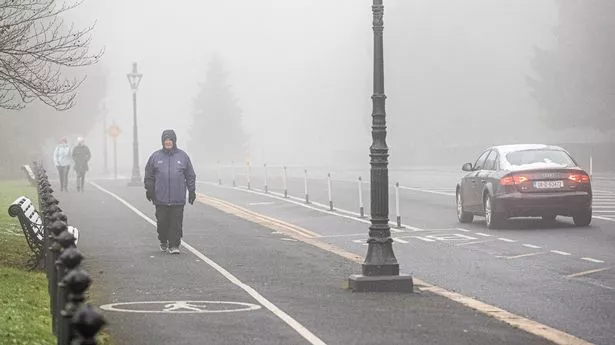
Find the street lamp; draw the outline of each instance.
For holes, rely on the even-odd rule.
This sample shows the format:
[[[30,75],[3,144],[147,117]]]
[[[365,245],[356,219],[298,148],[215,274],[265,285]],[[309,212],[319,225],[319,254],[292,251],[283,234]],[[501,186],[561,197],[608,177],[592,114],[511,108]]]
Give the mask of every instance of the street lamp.
[[[104,156],[103,172],[105,175],[108,173],[108,169],[107,148],[107,132],[106,121],[108,112],[105,103],[103,103],[102,108],[102,113],[103,119],[102,117],[103,135],[103,158]]]
[[[388,148],[386,141],[386,122],[384,80],[383,31],[383,19],[384,11],[383,0],[373,0],[373,16],[374,48],[373,89],[372,101],[373,105],[372,120],[372,134],[373,142],[370,148],[371,166],[371,224],[369,228],[368,247],[366,258],[362,266],[362,274],[351,275],[347,286],[354,291],[361,292],[380,291],[413,292],[413,282],[411,276],[404,274],[399,274],[399,265],[393,251],[391,233],[389,223]]]
[[[137,90],[143,75],[137,72],[137,64],[136,61],[133,65],[132,73],[127,74],[128,81],[129,81],[133,96],[133,163],[132,176],[128,186],[141,186],[142,184],[140,176],[139,162],[138,143],[137,111]]]

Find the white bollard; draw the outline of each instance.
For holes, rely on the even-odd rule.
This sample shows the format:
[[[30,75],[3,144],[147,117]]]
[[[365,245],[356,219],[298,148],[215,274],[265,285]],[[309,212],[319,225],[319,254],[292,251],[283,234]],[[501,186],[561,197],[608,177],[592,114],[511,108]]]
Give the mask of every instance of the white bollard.
[[[333,211],[334,207],[333,209],[332,192],[332,184],[331,175],[329,172],[327,178],[328,192],[328,196],[330,211]]]
[[[218,185],[221,185],[222,184],[221,175],[220,169],[221,169],[220,165],[220,161],[218,161],[217,164],[217,177]]]
[[[306,204],[309,203],[308,185],[308,172],[306,168],[304,171],[304,182],[305,198],[305,202]]]
[[[233,187],[236,187],[236,175],[234,161],[232,161],[232,167],[231,165],[232,173],[232,183]]]
[[[589,176],[591,180],[593,173],[593,159],[592,155],[590,155],[589,162]]]
[[[362,179],[360,176],[358,179],[358,186],[359,198],[360,216],[362,218],[364,218],[364,206],[363,202],[362,183]]]
[[[285,165],[283,168],[283,182],[284,194],[284,198],[288,198],[287,180],[287,168]]]
[[[267,168],[267,164],[264,164],[264,179],[265,183],[264,187],[264,191],[267,195],[268,191],[268,177]]]
[[[247,164],[247,186],[248,190],[251,190],[251,165],[249,161]]]
[[[402,226],[401,222],[400,207],[399,185],[399,183],[398,181],[395,185],[395,190],[396,206],[397,226],[399,228],[403,227]]]

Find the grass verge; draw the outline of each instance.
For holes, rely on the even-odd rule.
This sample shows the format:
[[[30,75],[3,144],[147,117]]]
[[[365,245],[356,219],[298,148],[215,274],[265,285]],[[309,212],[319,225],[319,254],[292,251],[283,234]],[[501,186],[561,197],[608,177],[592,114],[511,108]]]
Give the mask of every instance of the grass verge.
[[[11,218],[7,212],[10,204],[23,195],[31,199],[34,205],[38,205],[36,189],[25,181],[0,181],[0,236],[0,344],[39,345],[55,345],[57,341],[51,330],[51,316],[49,306],[48,283],[45,273],[38,271],[28,271],[25,264],[31,253],[17,218]],[[111,345],[112,341],[108,333],[104,331],[97,336],[98,344],[105,345]]]

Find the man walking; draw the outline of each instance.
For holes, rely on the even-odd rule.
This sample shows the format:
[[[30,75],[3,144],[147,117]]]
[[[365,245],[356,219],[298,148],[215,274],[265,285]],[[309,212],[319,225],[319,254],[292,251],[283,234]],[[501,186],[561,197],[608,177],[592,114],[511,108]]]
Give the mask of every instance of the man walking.
[[[162,149],[154,152],[149,158],[145,168],[144,181],[147,200],[153,202],[156,208],[157,228],[161,251],[168,251],[172,254],[179,254],[179,247],[183,233],[182,228],[184,207],[186,200],[186,189],[189,193],[188,200],[192,205],[196,198],[195,186],[196,175],[189,157],[185,152],[177,147],[177,137],[173,130],[163,130],[162,137]]]
[[[76,173],[77,177],[77,191],[83,191],[86,172],[88,171],[88,163],[91,157],[91,154],[88,146],[84,144],[84,140],[83,137],[77,137],[77,146],[74,147],[72,151],[72,156],[74,163],[74,169]]]

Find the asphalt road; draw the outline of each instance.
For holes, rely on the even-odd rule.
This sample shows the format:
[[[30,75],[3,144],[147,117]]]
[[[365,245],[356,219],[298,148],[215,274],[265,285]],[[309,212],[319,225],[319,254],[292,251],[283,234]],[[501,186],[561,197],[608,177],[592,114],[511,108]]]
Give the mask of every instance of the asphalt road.
[[[515,219],[508,222],[503,229],[487,230],[480,216],[471,224],[459,224],[456,219],[454,191],[455,183],[461,172],[441,170],[437,171],[419,170],[412,172],[393,172],[390,182],[401,181],[400,198],[400,215],[405,228],[394,229],[395,253],[403,271],[437,285],[466,295],[567,332],[597,344],[615,344],[615,185],[608,176],[594,178],[594,217],[591,228],[576,228],[569,218],[561,217],[553,224],[546,224],[537,219]],[[355,223],[337,222],[326,216],[329,201],[326,174],[311,177],[308,182],[310,205],[304,205],[304,181],[296,171],[288,176],[287,183],[290,199],[280,198],[284,183],[279,170],[269,169],[267,176],[269,195],[262,195],[265,183],[263,168],[259,173],[252,172],[250,177],[252,192],[245,190],[247,174],[235,172],[238,189],[229,188],[231,179],[226,174],[222,186],[216,186],[217,176],[205,175],[200,177],[199,191],[234,203],[251,210],[287,221],[309,229],[329,229],[319,234],[325,241],[363,255],[368,224],[365,219],[356,219],[351,213],[359,213],[359,188],[352,172],[333,174],[332,197],[337,218],[346,220],[354,217]],[[369,214],[369,186],[365,182],[362,188],[366,214]],[[390,188],[391,221],[395,221],[395,190]],[[298,209],[302,209],[302,215],[297,215]]]
[[[79,249],[87,255],[83,264],[94,280],[90,296],[92,302],[100,306],[109,323],[108,327],[116,344],[316,344],[449,344],[488,345],[492,344],[547,345],[548,341],[434,293],[416,288],[416,293],[352,293],[343,286],[348,276],[360,272],[360,265],[353,260],[289,237],[254,219],[246,220],[202,203],[201,199],[193,206],[186,206],[184,222],[184,239],[181,256],[159,252],[153,219],[154,207],[145,200],[142,187],[126,187],[126,181],[98,181],[88,185],[85,192],[57,193],[62,209],[68,216],[69,222],[80,229]],[[324,234],[355,230],[355,221],[321,213],[295,205],[281,202],[268,210],[282,210],[295,223],[306,223],[309,228]],[[270,205],[256,202],[269,198],[253,194],[211,187],[211,195],[217,191],[242,204],[257,207]],[[361,244],[353,245],[352,251],[363,251]],[[201,192],[208,190],[210,186],[200,185]]]

